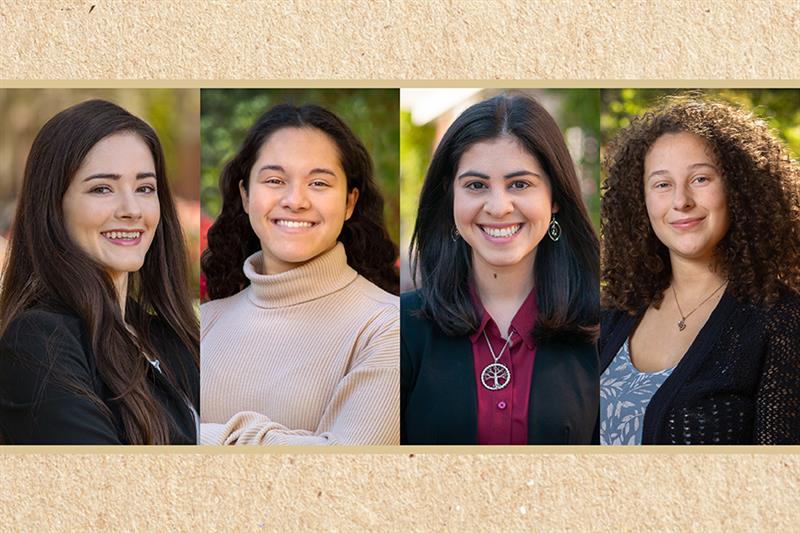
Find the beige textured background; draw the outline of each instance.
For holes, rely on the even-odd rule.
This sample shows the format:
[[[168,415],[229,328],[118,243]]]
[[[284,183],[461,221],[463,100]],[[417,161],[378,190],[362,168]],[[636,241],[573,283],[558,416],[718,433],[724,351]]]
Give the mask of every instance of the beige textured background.
[[[643,79],[647,78],[730,79],[796,79],[800,46],[800,3],[796,0],[727,1],[721,0],[599,0],[545,1],[441,0],[394,1],[390,0],[230,1],[225,0],[152,2],[133,0],[36,0],[30,1],[0,0],[0,78],[79,79],[140,78],[163,79],[406,79]]]
[[[721,86],[730,78],[751,85],[800,86],[800,1],[550,1],[544,2],[446,1],[173,2],[104,1],[0,0],[0,80],[0,86],[53,86],[55,80],[150,80],[167,84],[210,86],[209,80],[251,80],[260,85],[289,80],[395,80],[387,85],[418,85],[428,80],[581,80],[584,85],[609,86],[613,80],[663,80],[656,83],[691,86],[694,79]],[[350,450],[322,453],[305,450],[97,449],[60,448],[0,449],[0,530],[129,530],[150,529],[201,530],[241,528],[246,531],[313,529],[348,530],[376,529],[387,522],[414,530],[509,529],[558,530],[797,530],[800,517],[800,448],[598,450],[586,448],[532,448],[523,453],[471,448]]]

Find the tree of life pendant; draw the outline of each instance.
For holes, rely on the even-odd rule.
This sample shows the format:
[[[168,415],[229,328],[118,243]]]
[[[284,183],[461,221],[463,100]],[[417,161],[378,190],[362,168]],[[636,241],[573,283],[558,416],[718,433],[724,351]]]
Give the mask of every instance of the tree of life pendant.
[[[496,362],[488,365],[484,368],[481,374],[481,382],[484,387],[489,390],[500,390],[507,386],[510,380],[510,371],[505,365]]]
[[[682,330],[686,329],[686,325],[683,319],[678,322],[679,331],[684,331]]]

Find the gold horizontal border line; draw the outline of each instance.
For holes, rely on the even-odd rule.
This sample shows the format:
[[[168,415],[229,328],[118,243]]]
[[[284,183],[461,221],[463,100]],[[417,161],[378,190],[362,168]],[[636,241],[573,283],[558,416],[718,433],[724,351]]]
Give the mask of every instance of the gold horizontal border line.
[[[430,455],[478,455],[482,456],[501,455],[579,455],[583,456],[604,455],[758,455],[800,455],[800,445],[698,445],[682,446],[668,445],[626,446],[569,445],[483,446],[472,445],[450,446],[419,446],[415,445],[397,446],[207,446],[203,445],[187,446],[48,445],[34,445],[28,446],[10,445],[0,447],[0,455],[97,455],[101,454],[122,455],[394,455],[401,456]]]
[[[206,89],[229,88],[434,88],[478,87],[483,88],[534,88],[573,89],[577,88],[600,89],[633,88],[691,89],[736,88],[800,88],[800,80],[765,79],[761,80],[668,79],[660,80],[626,79],[591,80],[509,79],[471,79],[445,80],[403,79],[387,80],[365,79],[328,80],[310,79],[286,80],[144,80],[139,79],[117,80],[21,80],[0,80],[0,87],[16,89],[74,88],[141,88],[195,88]]]

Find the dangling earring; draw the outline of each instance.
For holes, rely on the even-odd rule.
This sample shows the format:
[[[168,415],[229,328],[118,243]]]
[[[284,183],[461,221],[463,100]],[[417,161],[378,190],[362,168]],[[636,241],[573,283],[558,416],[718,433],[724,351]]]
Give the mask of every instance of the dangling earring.
[[[561,235],[561,229],[560,225],[556,219],[554,212],[551,217],[551,221],[548,228],[548,235],[553,242],[558,241]]]
[[[458,231],[457,227],[453,226],[452,230],[451,231],[451,239],[453,242],[457,242],[459,237],[460,237],[460,233]]]

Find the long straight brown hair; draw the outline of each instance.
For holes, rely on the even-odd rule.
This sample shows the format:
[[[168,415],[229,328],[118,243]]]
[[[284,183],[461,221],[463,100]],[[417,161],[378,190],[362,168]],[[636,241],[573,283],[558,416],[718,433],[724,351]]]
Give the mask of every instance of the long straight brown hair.
[[[68,308],[81,319],[96,358],[98,372],[119,405],[126,441],[135,444],[167,444],[171,436],[164,408],[154,396],[147,379],[148,363],[142,352],[157,353],[150,342],[153,319],[160,319],[171,327],[199,364],[199,326],[190,302],[185,247],[181,230],[166,178],[163,152],[156,134],[149,125],[115,104],[100,100],[89,100],[58,113],[44,125],[33,142],[27,161],[0,293],[0,332],[5,332],[11,322],[27,309],[51,303]],[[155,164],[158,200],[160,204],[160,221],[140,271],[130,274],[125,319],[122,315],[112,280],[102,267],[71,241],[64,226],[63,197],[72,179],[91,148],[110,134],[131,132],[141,138],[149,148]],[[163,369],[167,378],[190,399],[193,395],[185,372],[168,364]],[[76,389],[111,414],[94,392],[74,383],[62,383],[68,387]],[[130,334],[125,320],[137,335]]]

